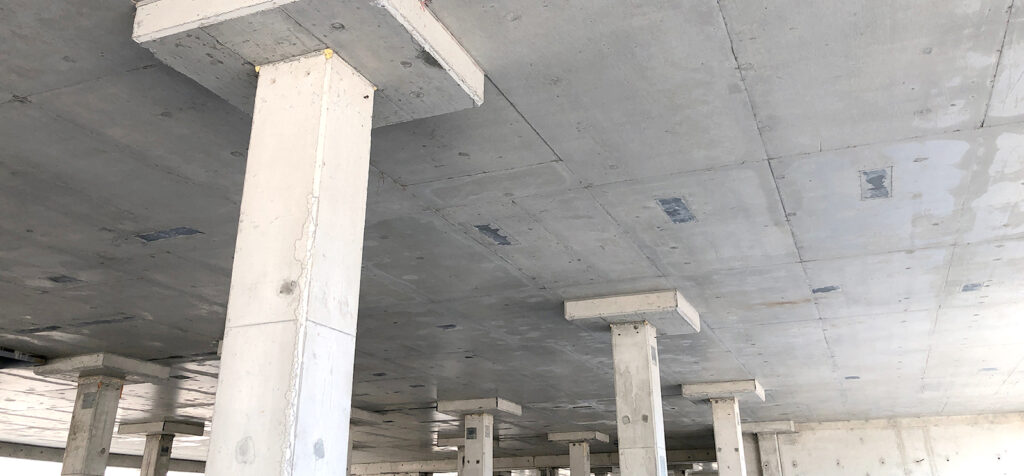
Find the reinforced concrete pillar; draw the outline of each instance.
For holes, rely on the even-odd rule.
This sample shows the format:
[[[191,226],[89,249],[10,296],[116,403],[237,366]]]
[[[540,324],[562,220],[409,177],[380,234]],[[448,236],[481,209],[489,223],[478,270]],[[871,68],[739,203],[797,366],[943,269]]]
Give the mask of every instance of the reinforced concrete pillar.
[[[568,443],[569,446],[570,476],[591,476],[590,451],[590,441],[609,442],[609,436],[603,433],[594,431],[587,432],[578,432],[548,433],[548,441]]]
[[[465,415],[465,434],[464,461],[461,476],[491,476],[493,472],[493,415],[485,413]]]
[[[78,388],[62,465],[61,475],[66,476],[102,476],[105,472],[119,401],[124,383],[123,377],[95,375],[79,378]]]
[[[54,360],[33,370],[39,375],[77,382],[78,387],[62,463],[61,476],[101,476],[105,474],[120,397],[125,383],[156,382],[169,377],[169,369],[152,363],[106,353],[98,353]]]
[[[738,396],[742,394],[752,394],[761,401],[764,401],[764,391],[756,380],[748,380],[682,385],[682,396],[694,400],[710,401],[712,413],[718,470],[720,476],[746,476],[746,463],[739,412]]]
[[[207,475],[233,475],[336,474],[347,469],[352,379],[369,154],[373,85],[328,50],[261,66],[246,170],[207,467]]]
[[[667,476],[667,468],[659,365],[656,338],[659,328],[663,334],[681,334],[699,332],[699,315],[677,290],[655,292],[569,301],[565,303],[565,319],[587,326],[611,326],[618,436],[619,468],[624,475]]]
[[[746,476],[746,465],[740,424],[738,400],[734,397],[710,399],[711,406],[719,474],[723,476]]]
[[[459,476],[493,476],[493,458],[494,414],[510,414],[516,416],[522,415],[522,406],[501,398],[495,397],[478,399],[437,401],[437,411],[444,414],[464,417],[464,446],[460,447],[459,467]]]
[[[206,472],[212,476],[336,475],[347,471],[351,394],[371,132],[373,126],[404,122],[477,106],[483,102],[484,73],[423,2],[416,0],[383,0],[371,2],[308,0],[238,0],[198,3],[194,0],[139,1],[132,37],[162,61],[253,116]],[[339,18],[356,27],[342,32],[333,27]],[[426,56],[430,62],[413,59]]]
[[[146,441],[141,466],[141,476],[165,476],[169,470],[173,441],[176,434],[182,434],[200,436],[204,434],[204,425],[199,422],[166,419],[151,422],[129,423],[123,423],[118,428],[118,434],[146,434]]]
[[[793,421],[770,421],[766,422],[755,422],[747,423],[742,426],[743,433],[755,433],[759,452],[762,476],[782,476],[782,468],[781,455],[779,450],[778,433],[795,433],[795,425]]]

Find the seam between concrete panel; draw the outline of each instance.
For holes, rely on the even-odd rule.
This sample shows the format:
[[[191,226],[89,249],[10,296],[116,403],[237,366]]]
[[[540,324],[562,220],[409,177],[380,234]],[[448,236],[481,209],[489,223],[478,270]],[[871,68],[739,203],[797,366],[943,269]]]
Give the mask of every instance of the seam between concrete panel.
[[[746,85],[746,81],[736,52],[734,40],[731,32],[723,8],[722,10],[721,0],[716,0],[716,5],[718,8],[724,30],[729,43],[730,52],[733,58],[740,84],[743,89],[746,100],[748,106],[762,147],[763,157],[767,158],[768,154],[762,129],[758,116],[754,108],[749,90]]]
[[[991,85],[988,100],[985,105],[985,109],[978,127],[979,129],[985,127],[992,101],[994,97],[998,75],[1002,64],[1003,54],[1006,47],[1006,40],[1011,21],[1016,0],[1011,0],[1010,4],[1006,9],[1007,16],[1000,45],[999,53],[997,56],[995,66],[990,81]]]

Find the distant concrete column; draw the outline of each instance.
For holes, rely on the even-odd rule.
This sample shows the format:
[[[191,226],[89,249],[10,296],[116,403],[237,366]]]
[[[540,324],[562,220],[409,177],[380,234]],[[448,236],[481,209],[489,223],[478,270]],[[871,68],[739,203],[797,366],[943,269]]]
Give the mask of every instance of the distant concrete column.
[[[465,414],[465,434],[464,463],[461,476],[493,476],[493,416],[489,414]]]
[[[166,476],[170,466],[171,454],[174,437],[177,434],[200,436],[204,434],[204,425],[200,422],[166,419],[156,421],[136,423],[123,423],[118,428],[118,434],[146,434],[146,442],[141,465],[141,476]]]
[[[168,472],[170,464],[170,456],[175,434],[152,434],[146,436],[146,440],[141,467],[140,476],[166,476]]]
[[[746,464],[740,424],[738,403],[735,397],[710,399],[711,405],[719,475],[724,476],[746,476]]]
[[[590,456],[589,441],[569,443],[570,461],[570,476],[591,476],[590,463]]]
[[[756,433],[761,465],[761,476],[782,476],[781,462],[777,437],[777,433],[772,432],[770,433]]]
[[[464,476],[465,472],[464,473],[465,455],[465,450],[464,446],[460,446],[457,450],[457,472],[458,476]]]
[[[79,378],[79,384],[64,456],[61,474],[65,476],[101,476],[105,473],[118,406],[124,382],[123,377],[99,376],[88,376]]]
[[[450,415],[463,416],[464,420],[464,445],[461,449],[459,476],[492,476],[493,468],[494,413],[503,413],[518,416],[522,414],[522,409],[520,405],[498,397],[477,399],[437,401],[437,412]]]
[[[782,466],[778,440],[778,433],[795,433],[795,423],[791,421],[769,421],[765,422],[749,422],[741,426],[744,433],[754,433],[756,437],[760,459],[762,476],[782,476]]]
[[[722,476],[746,476],[746,464],[737,396],[743,394],[752,394],[764,402],[764,390],[756,380],[746,380],[682,385],[682,396],[695,400],[709,400],[711,404],[718,469],[718,474]]]
[[[108,353],[97,353],[53,360],[46,365],[33,369],[39,375],[77,382],[78,387],[65,449],[61,474],[65,476],[101,476],[105,474],[119,401],[125,382],[155,382],[168,378],[169,368],[155,364]]]
[[[568,443],[570,455],[570,472],[571,476],[591,476],[590,452],[589,441],[598,441],[606,443],[610,440],[607,434],[594,431],[585,431],[583,432],[574,432],[548,433],[548,441]]]
[[[699,332],[699,314],[676,290],[566,301],[565,316],[568,320],[591,326],[611,326],[618,436],[619,468],[624,475],[667,476],[667,469],[659,367],[656,337],[659,328],[665,334],[681,334]]]

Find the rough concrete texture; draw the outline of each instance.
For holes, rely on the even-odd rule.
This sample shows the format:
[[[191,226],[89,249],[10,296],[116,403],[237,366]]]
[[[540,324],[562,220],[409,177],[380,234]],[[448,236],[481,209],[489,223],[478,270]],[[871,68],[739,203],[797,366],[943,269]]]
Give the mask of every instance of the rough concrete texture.
[[[1019,474],[1024,458],[1019,450],[1024,443],[1024,417],[1020,413],[984,416],[944,417],[847,421],[798,424],[796,433],[778,435],[778,448],[781,459],[781,476],[835,474],[893,476],[899,475],[948,476],[966,474],[1005,475]],[[748,468],[748,476],[767,475],[755,466]]]
[[[384,416],[378,423],[353,426],[356,462],[454,459],[456,450],[434,451],[434,434],[459,435],[461,420],[433,412],[433,401],[498,395],[523,404],[524,418],[498,423],[496,457],[565,453],[565,445],[544,441],[547,432],[600,431],[616,436],[610,337],[565,322],[560,309],[565,299],[679,288],[703,317],[702,333],[659,338],[661,380],[678,391],[678,384],[757,378],[766,389],[766,404],[743,406],[750,421],[816,421],[1024,410],[1024,305],[1020,301],[1024,260],[1024,164],[1019,151],[1024,139],[1016,80],[1024,67],[1020,2],[968,0],[812,4],[792,1],[700,2],[577,0],[550,2],[434,0],[429,7],[488,73],[487,100],[480,108],[377,129],[373,132],[353,403]],[[171,380],[125,387],[117,419],[135,422],[171,416],[208,420],[211,416],[245,163],[251,117],[156,60],[131,40],[132,4],[117,0],[68,0],[60,4],[6,0],[0,6],[0,251],[0,344],[53,358],[105,350],[169,365]],[[0,433],[6,441],[63,446],[74,398],[74,386],[17,369],[0,371]],[[667,391],[664,408],[668,448],[711,447],[709,411]],[[205,459],[205,437],[176,437],[174,456]],[[695,219],[675,223],[658,200],[678,198]],[[111,451],[142,454],[142,438],[117,435]],[[151,241],[136,237],[181,227],[202,232]],[[614,452],[614,446],[593,443],[594,454]]]

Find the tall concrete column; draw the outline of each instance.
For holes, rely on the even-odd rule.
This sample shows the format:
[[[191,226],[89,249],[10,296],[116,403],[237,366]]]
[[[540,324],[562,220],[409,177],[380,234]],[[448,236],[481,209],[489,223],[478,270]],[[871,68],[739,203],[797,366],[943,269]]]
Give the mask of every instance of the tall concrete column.
[[[682,385],[682,396],[694,400],[710,401],[716,446],[716,454],[718,466],[718,474],[722,476],[746,476],[746,464],[737,396],[744,394],[752,394],[761,401],[764,401],[764,390],[756,380],[746,380]]]
[[[192,0],[162,0],[139,3],[132,37],[172,67],[253,116],[206,474],[211,476],[335,475],[347,471],[352,380],[371,128],[479,106],[483,100],[484,72],[426,6],[418,0],[381,0],[373,3],[317,0],[196,2]],[[331,26],[339,19],[359,27],[340,32]],[[412,58],[430,56],[432,66]],[[376,84],[384,101],[375,102]]]
[[[611,325],[618,435],[619,466],[622,474],[635,475],[667,476],[667,469],[659,367],[656,338],[659,327],[663,334],[680,334],[698,332],[700,327],[698,314],[677,290],[569,301],[565,303],[565,319],[592,326]]]
[[[591,476],[590,448],[590,441],[609,442],[609,436],[603,433],[594,431],[588,431],[586,432],[576,432],[548,433],[548,441],[568,443],[569,448],[570,476]]]
[[[335,474],[347,467],[352,379],[369,154],[373,85],[328,50],[261,66],[245,177],[207,469],[209,475]]]
[[[78,389],[63,460],[61,475],[66,476],[102,476],[105,472],[119,401],[124,383],[123,377],[97,376],[80,377],[78,384]]]
[[[522,415],[522,409],[520,405],[498,397],[477,399],[441,401],[437,402],[437,411],[444,414],[464,417],[464,445],[460,449],[460,454],[458,466],[460,476],[493,476],[493,466],[494,414],[507,414],[517,416]]]
[[[464,461],[461,476],[491,476],[493,472],[493,415],[483,413],[481,414],[465,414],[465,436]]]
[[[124,435],[129,434],[146,434],[146,440],[141,467],[141,476],[166,476],[170,466],[171,454],[173,441],[176,434],[182,434],[200,436],[204,434],[204,425],[200,422],[168,419],[154,421],[134,423],[122,423],[118,428],[118,434]]]
[[[123,387],[126,383],[157,382],[169,377],[169,369],[152,363],[106,353],[97,353],[53,360],[46,365],[34,369],[36,374],[59,379],[77,382],[78,387],[65,449],[61,474],[65,476],[103,476],[106,469],[118,406]]]

